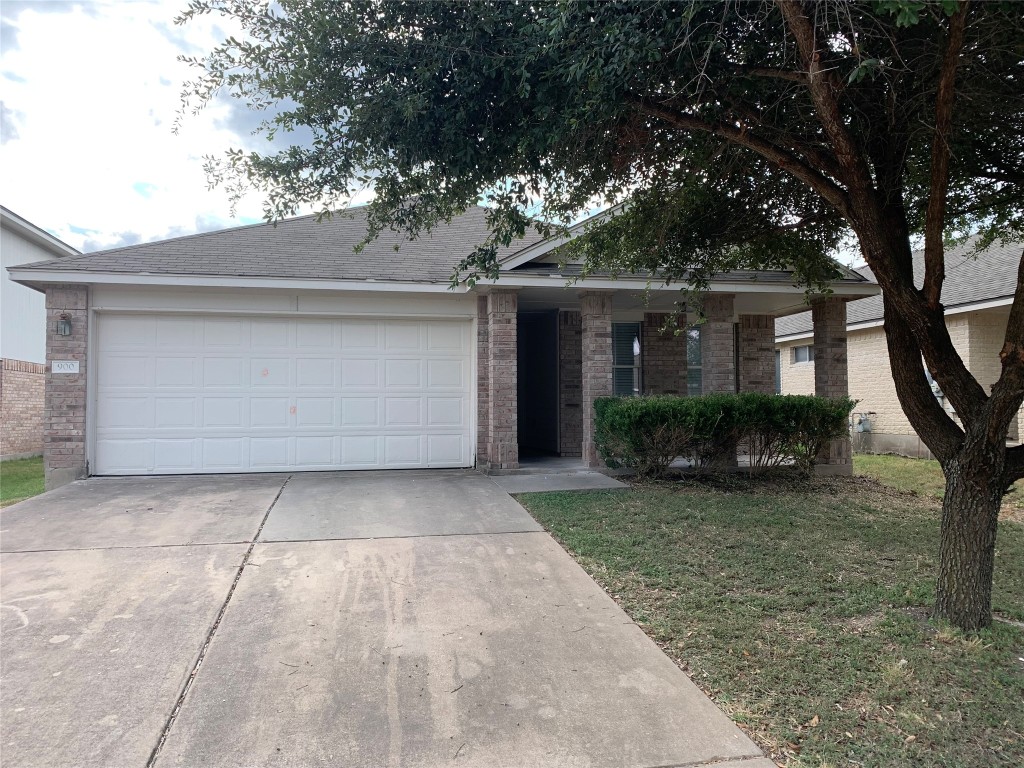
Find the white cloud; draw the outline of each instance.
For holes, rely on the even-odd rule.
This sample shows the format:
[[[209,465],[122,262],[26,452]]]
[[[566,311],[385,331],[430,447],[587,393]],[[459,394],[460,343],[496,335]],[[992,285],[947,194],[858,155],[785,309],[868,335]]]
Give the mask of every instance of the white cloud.
[[[90,250],[241,224],[262,218],[261,199],[253,194],[241,203],[233,220],[225,190],[208,190],[201,160],[205,154],[219,155],[229,147],[250,147],[258,140],[245,134],[244,126],[254,124],[232,112],[243,108],[225,101],[210,106],[196,117],[187,117],[178,136],[171,129],[179,106],[182,83],[192,75],[188,66],[177,61],[179,53],[202,53],[232,32],[221,19],[206,17],[179,28],[172,23],[186,0],[171,0],[49,3],[41,1],[4,5],[5,44],[0,60],[0,93],[3,99],[5,124],[17,125],[0,146],[0,203],[76,247]]]

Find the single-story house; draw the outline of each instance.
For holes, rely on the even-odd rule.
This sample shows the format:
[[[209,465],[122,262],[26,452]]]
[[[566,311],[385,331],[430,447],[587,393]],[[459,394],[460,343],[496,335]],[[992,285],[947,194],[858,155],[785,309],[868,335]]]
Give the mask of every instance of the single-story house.
[[[946,273],[941,300],[945,307],[946,323],[955,347],[969,370],[983,386],[991,387],[1002,373],[999,353],[1002,348],[1024,243],[996,243],[973,257],[974,240],[946,252]],[[849,395],[859,401],[854,412],[853,450],[860,452],[895,453],[913,457],[931,458],[930,451],[913,430],[899,403],[889,364],[884,331],[881,294],[849,303],[847,309]],[[813,323],[809,311],[776,319],[778,391],[788,394],[813,393],[817,361],[813,344]],[[1024,432],[1024,408],[1011,428],[1009,437],[1016,442]],[[919,286],[923,278],[923,250],[914,253],[914,270]],[[937,385],[932,384],[936,396],[955,419],[955,412]],[[875,280],[866,266],[857,271],[867,279]]]
[[[501,279],[450,289],[453,266],[488,236],[484,208],[474,208],[420,238],[384,235],[356,254],[352,248],[366,235],[365,213],[358,208],[323,221],[305,217],[184,237],[14,268],[11,277],[46,294],[48,385],[45,463],[49,488],[89,474],[112,475],[454,467],[507,471],[536,455],[574,456],[595,467],[592,400],[611,393],[774,390],[774,318],[806,308],[804,291],[788,272],[728,272],[714,281],[703,305],[707,321],[689,333],[660,333],[680,291],[642,276],[580,275],[579,265],[560,266],[556,250],[565,240],[529,238],[501,250]],[[818,393],[833,396],[846,394],[845,302],[877,293],[875,284],[849,270],[812,304],[820,335]],[[849,448],[838,442],[827,462],[834,472],[849,472]]]
[[[0,257],[3,267],[0,279],[0,460],[36,456],[43,452],[43,427],[46,360],[45,320],[46,312],[43,294],[11,281],[6,268],[27,263],[57,260],[80,254],[77,250],[4,207],[0,205]]]

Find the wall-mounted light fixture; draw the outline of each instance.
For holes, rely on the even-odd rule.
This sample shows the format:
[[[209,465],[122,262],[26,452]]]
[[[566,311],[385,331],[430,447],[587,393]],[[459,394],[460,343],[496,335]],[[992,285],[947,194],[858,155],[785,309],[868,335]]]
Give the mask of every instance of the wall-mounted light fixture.
[[[65,311],[59,317],[56,324],[56,334],[62,336],[69,336],[72,332],[72,324],[71,315]]]

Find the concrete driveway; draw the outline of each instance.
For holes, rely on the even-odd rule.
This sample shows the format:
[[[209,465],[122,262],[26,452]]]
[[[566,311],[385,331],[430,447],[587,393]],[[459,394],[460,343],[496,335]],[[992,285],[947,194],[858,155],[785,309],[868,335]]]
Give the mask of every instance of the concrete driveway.
[[[488,478],[470,471],[405,472],[94,479],[74,484],[0,511],[2,621],[0,751],[5,766],[481,766],[593,766],[770,768],[773,764],[708,700],[513,499]]]

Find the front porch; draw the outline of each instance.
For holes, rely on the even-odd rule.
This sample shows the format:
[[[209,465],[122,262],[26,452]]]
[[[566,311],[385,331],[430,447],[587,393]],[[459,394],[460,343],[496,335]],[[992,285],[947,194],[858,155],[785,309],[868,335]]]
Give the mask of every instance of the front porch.
[[[690,395],[718,392],[776,392],[774,317],[807,308],[791,291],[747,290],[708,293],[703,299],[704,323],[694,311],[681,312],[673,319],[678,291],[606,290],[526,287],[492,288],[478,298],[477,338],[478,425],[476,466],[488,472],[509,473],[534,465],[567,469],[602,466],[594,441],[593,401],[601,396],[653,394]],[[814,324],[815,393],[828,398],[847,395],[846,298],[833,295],[812,300]],[[835,441],[819,462],[820,473],[852,474],[849,438]]]

